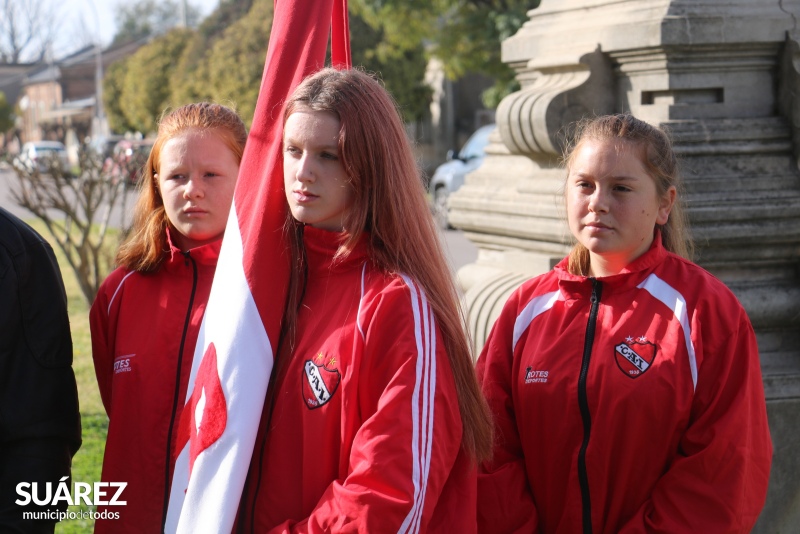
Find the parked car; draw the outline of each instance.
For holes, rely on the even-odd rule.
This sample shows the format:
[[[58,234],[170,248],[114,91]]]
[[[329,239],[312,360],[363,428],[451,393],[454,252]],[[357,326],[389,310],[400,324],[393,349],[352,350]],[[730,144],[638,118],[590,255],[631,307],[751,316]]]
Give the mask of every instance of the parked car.
[[[106,170],[112,177],[125,179],[128,184],[137,184],[141,175],[154,143],[153,139],[132,140],[124,139],[116,144],[112,154],[106,161]]]
[[[38,141],[24,143],[19,154],[13,161],[14,166],[32,172],[35,168],[41,173],[45,173],[49,172],[53,163],[59,166],[62,172],[66,174],[70,174],[70,168],[67,151],[63,143],[54,141]]]
[[[115,147],[124,137],[117,135],[110,135],[108,136],[101,136],[95,137],[90,141],[88,145],[91,150],[103,158],[103,161],[112,156]]]
[[[495,128],[495,124],[489,124],[478,129],[470,136],[457,155],[449,150],[446,162],[437,167],[429,184],[429,191],[431,195],[434,215],[438,224],[443,230],[450,227],[448,219],[448,200],[450,195],[462,186],[466,175],[479,167],[485,156],[485,148],[488,144],[489,135]]]

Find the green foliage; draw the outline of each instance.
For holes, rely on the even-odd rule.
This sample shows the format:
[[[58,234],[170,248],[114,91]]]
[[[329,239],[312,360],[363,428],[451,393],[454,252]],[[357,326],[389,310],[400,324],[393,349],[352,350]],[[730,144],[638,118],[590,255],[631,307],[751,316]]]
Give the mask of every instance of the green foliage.
[[[423,83],[427,59],[421,42],[417,42],[415,46],[401,46],[392,44],[386,40],[386,29],[383,23],[368,14],[365,18],[359,14],[364,12],[357,9],[350,17],[351,45],[353,64],[362,66],[366,71],[377,73],[397,102],[405,121],[413,122],[422,120],[429,106],[431,95],[431,88]]]
[[[172,88],[174,101],[181,104],[198,101],[213,99],[211,90],[208,85],[209,71],[206,59],[207,55],[216,42],[224,36],[226,29],[249,12],[253,4],[253,0],[223,0],[217,9],[204,20],[188,44],[184,52],[177,63],[177,67]]]
[[[211,92],[208,83],[208,65],[205,59],[208,51],[208,46],[196,32],[192,37],[183,53],[176,61],[174,74],[171,79],[171,99],[176,105],[207,100],[211,99]]]
[[[83,482],[91,484],[100,480],[102,464],[109,420],[104,413],[96,414],[89,414],[82,411],[81,418],[83,443],[73,459],[72,472],[72,482]],[[55,531],[58,534],[82,534],[93,531],[94,519],[78,519],[66,520],[57,524]],[[82,502],[78,505],[70,506],[69,511],[77,513],[84,512],[96,511],[96,507],[87,505]]]
[[[480,73],[494,78],[497,83],[483,94],[484,105],[494,108],[504,96],[518,87],[511,69],[500,61],[500,41],[515,33],[526,19],[526,11],[537,6],[539,0],[350,0],[351,44],[354,64],[378,74],[397,101],[406,121],[419,121],[427,112],[432,90],[424,83],[427,60],[432,55],[443,61],[447,76],[455,80],[469,73]],[[195,30],[174,30],[143,47],[133,56],[109,69],[105,82],[106,107],[112,129],[116,131],[138,130],[144,133],[152,131],[165,108],[201,100],[212,100],[237,107],[246,124],[250,125],[260,85],[271,24],[273,0],[222,0],[218,9]],[[125,13],[130,13],[154,0],[140,0]]]
[[[477,72],[496,78],[501,78],[508,75],[508,67],[501,62],[500,53],[501,41],[513,35],[527,19],[526,12],[538,4],[538,0],[488,0],[468,2],[454,2],[449,14],[442,19],[433,48],[432,53],[444,61],[447,74],[452,78],[458,78],[469,72]]]
[[[156,131],[158,119],[166,108],[176,105],[171,99],[171,85],[175,68],[175,58],[179,58],[192,36],[192,30],[182,29],[175,29],[144,46],[128,59],[119,106],[124,117],[134,129],[144,133]]]
[[[513,76],[513,72],[510,68],[506,76],[501,76],[496,79],[494,85],[483,92],[481,96],[482,103],[486,109],[496,109],[502,99],[506,96],[520,89],[520,84]]]
[[[106,108],[112,130],[120,132],[134,130],[146,133],[155,130],[158,119],[165,109],[201,100],[215,101],[236,107],[247,124],[251,121],[258,94],[271,24],[273,4],[271,0],[223,0],[217,10],[203,22],[197,30],[177,29],[155,39],[124,61],[116,63],[110,68],[104,81],[106,92]]]
[[[175,101],[182,103],[202,99],[207,99],[231,105],[236,108],[248,127],[252,120],[260,86],[268,44],[273,13],[273,0],[254,0],[249,13],[226,28],[204,55],[192,57],[184,56],[185,61],[181,67],[183,76],[175,88]]]
[[[451,79],[458,79],[469,73],[480,73],[495,79],[497,84],[484,94],[484,102],[487,107],[495,107],[502,97],[517,88],[513,71],[501,61],[500,51],[501,41],[513,35],[527,19],[526,12],[538,6],[540,0],[356,0],[351,3],[354,12],[361,12],[371,25],[380,24],[384,31],[384,42],[379,46],[407,50],[419,43],[426,43],[428,55],[437,57],[443,62],[446,74]]]
[[[371,26],[375,28],[380,27],[383,31],[383,40],[380,44],[380,48],[411,49],[431,40],[435,36],[436,22],[443,11],[452,0],[352,0],[349,4],[351,14],[362,18]]]
[[[4,93],[0,90],[0,134],[1,134],[11,129],[14,125],[14,111],[12,105],[8,103],[7,99]]]
[[[248,14],[253,7],[254,0],[220,0],[219,4],[216,10],[209,15],[199,26],[198,31],[204,40],[210,40],[217,36],[221,35],[228,27],[241,18]],[[264,8],[263,1],[260,9]]]
[[[137,130],[136,128],[127,118],[122,109],[122,103],[124,96],[124,86],[129,58],[125,58],[110,65],[106,71],[103,81],[103,98],[104,108],[107,116],[110,129],[115,132],[124,132]]]
[[[115,17],[118,29],[111,46],[163,34],[180,23],[180,9],[179,5],[182,0],[137,0],[131,3],[118,2]],[[190,4],[187,4],[187,23],[189,27],[195,27],[199,21],[200,15],[199,11]]]

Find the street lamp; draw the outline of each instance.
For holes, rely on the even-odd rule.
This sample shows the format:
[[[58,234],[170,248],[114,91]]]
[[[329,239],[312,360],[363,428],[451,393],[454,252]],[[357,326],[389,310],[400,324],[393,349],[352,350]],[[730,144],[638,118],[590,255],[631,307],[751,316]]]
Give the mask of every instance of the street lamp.
[[[96,125],[93,124],[93,137],[107,135],[107,123],[105,119],[103,100],[103,83],[102,45],[98,42],[95,46],[96,56],[95,83],[95,96],[96,100],[95,105],[95,113]]]
[[[92,123],[92,138],[96,138],[108,135],[107,122],[105,116],[103,102],[103,88],[102,41],[100,31],[99,17],[93,0],[88,0],[95,18],[96,32],[95,57],[96,61],[95,76],[95,111]]]

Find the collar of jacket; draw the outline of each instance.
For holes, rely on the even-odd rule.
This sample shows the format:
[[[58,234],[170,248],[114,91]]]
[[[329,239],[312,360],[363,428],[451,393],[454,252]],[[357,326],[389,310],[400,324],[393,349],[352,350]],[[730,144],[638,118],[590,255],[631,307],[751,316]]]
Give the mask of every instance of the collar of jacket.
[[[199,265],[207,265],[215,267],[218,259],[222,241],[222,239],[197,247],[193,248],[188,251],[191,257]],[[172,230],[168,226],[167,231],[167,243],[169,247],[169,256],[162,266],[169,268],[177,266],[181,266],[185,264],[186,256],[179,248],[174,245],[171,235]]]
[[[605,277],[597,277],[596,279],[603,283],[604,291],[611,291],[618,292],[633,289],[645,279],[667,256],[668,252],[663,246],[660,231],[655,229],[653,242],[647,251],[628,265],[618,274]],[[568,258],[565,258],[556,265],[554,269],[558,278],[561,291],[566,298],[588,298],[592,291],[591,277],[570,274],[567,270]]]
[[[305,225],[303,237],[308,260],[309,272],[320,271],[342,271],[362,266],[368,256],[367,251],[368,233],[364,232],[354,248],[344,257],[333,258],[346,237],[345,233],[324,230]]]

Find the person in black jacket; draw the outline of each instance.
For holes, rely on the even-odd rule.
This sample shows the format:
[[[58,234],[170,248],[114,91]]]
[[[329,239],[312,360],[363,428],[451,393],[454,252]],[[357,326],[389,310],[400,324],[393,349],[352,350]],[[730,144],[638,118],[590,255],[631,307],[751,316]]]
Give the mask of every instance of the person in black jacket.
[[[44,501],[48,482],[51,489],[51,502],[59,483],[66,484],[70,475],[71,459],[81,445],[81,429],[76,382],[72,368],[72,346],[65,289],[53,251],[48,243],[30,227],[4,209],[0,208],[0,533],[27,533],[54,532],[57,516],[54,512],[66,510],[66,501],[62,499],[55,505],[36,505],[31,497],[33,482],[37,483],[37,498]],[[28,502],[24,507],[15,501]],[[33,512],[33,518],[24,513]]]

